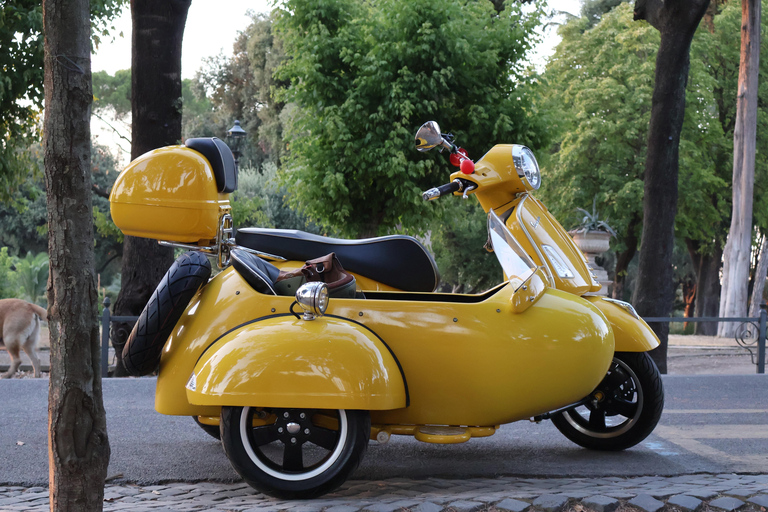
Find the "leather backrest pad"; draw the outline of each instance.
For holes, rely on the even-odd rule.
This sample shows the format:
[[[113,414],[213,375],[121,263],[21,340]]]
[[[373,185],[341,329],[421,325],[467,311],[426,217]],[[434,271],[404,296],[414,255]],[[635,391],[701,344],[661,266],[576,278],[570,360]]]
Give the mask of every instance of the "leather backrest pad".
[[[185,141],[185,146],[202,154],[209,162],[213,171],[219,193],[230,193],[235,191],[237,187],[237,169],[234,161],[234,157],[229,147],[221,140],[215,137],[205,137],[203,138],[190,138]]]

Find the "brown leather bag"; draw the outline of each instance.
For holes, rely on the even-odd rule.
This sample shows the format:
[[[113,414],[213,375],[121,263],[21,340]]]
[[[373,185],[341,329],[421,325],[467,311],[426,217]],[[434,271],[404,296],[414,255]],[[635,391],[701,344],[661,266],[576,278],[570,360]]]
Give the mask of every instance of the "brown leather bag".
[[[307,261],[301,269],[297,269],[290,272],[281,271],[276,281],[279,282],[301,276],[308,282],[318,281],[326,283],[329,293],[333,293],[336,290],[347,285],[354,281],[354,276],[345,272],[340,262],[333,252],[322,257]]]
[[[349,284],[354,278],[352,275],[345,272],[335,253],[331,253],[322,257],[307,261],[301,271],[308,282],[318,281],[325,282],[331,292],[338,288]]]

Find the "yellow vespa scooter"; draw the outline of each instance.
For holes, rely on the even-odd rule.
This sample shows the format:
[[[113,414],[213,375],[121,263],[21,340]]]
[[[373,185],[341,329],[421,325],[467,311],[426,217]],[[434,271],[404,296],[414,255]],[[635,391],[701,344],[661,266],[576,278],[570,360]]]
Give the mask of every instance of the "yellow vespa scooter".
[[[494,434],[501,424],[529,418],[560,418],[558,428],[578,443],[598,449],[622,449],[638,443],[654,429],[664,400],[657,370],[642,357],[652,343],[649,335],[616,334],[633,322],[615,323],[625,307],[556,288],[546,262],[536,263],[529,239],[523,239],[511,219],[509,201],[488,211],[489,240],[507,279],[481,295],[434,294],[439,279],[433,258],[414,237],[396,236],[350,241],[285,230],[243,229],[234,237],[228,194],[236,188],[236,169],[228,148],[219,139],[190,139],[185,145],[158,149],[134,160],[118,178],[110,196],[113,220],[125,234],[161,240],[164,244],[191,249],[175,262],[158,287],[135,326],[123,353],[127,369],[138,376],[158,370],[155,408],[163,414],[192,416],[209,431],[217,427],[226,453],[235,470],[254,488],[280,497],[305,498],[327,493],[342,484],[359,464],[370,438],[385,443],[391,435],[411,435],[423,442],[450,444]],[[510,163],[504,176],[475,176],[476,194],[482,198],[483,177],[524,189],[519,172],[531,162]],[[207,255],[214,256],[221,270],[213,279]]]

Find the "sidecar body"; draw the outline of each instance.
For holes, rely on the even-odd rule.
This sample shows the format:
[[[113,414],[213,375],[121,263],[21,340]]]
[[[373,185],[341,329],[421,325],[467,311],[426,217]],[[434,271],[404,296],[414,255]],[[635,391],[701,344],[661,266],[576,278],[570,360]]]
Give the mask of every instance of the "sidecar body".
[[[156,396],[156,410],[167,415],[218,416],[220,406],[244,406],[370,410],[373,424],[450,425],[492,426],[530,417],[573,403],[590,393],[602,379],[614,353],[613,333],[598,309],[585,300],[548,288],[522,313],[513,312],[512,285],[502,285],[482,295],[423,294],[400,292],[366,292],[364,299],[330,299],[326,315],[311,321],[297,319],[290,311],[294,298],[258,293],[232,266],[219,274],[194,297],[163,349]]]

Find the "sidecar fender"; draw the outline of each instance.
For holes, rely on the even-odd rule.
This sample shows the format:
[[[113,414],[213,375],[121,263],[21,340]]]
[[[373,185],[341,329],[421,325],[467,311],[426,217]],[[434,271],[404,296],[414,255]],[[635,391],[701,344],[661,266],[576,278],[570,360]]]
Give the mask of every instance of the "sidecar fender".
[[[361,324],[341,317],[325,316],[310,321],[300,320],[292,315],[276,315],[252,321],[225,334],[207,348],[198,361],[187,385],[186,393],[190,404],[206,406],[246,406],[333,409],[386,410],[402,408],[407,406],[407,386],[401,369],[395,356],[377,335]]]
[[[649,351],[659,346],[660,342],[654,332],[642,318],[637,317],[627,308],[616,302],[607,300],[598,296],[586,296],[582,298],[589,301],[599,309],[604,314],[612,328],[614,333],[616,352],[642,352]]]

